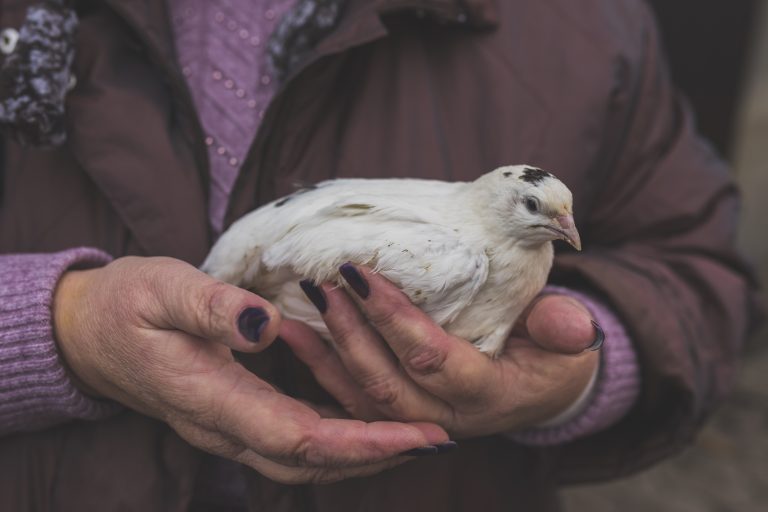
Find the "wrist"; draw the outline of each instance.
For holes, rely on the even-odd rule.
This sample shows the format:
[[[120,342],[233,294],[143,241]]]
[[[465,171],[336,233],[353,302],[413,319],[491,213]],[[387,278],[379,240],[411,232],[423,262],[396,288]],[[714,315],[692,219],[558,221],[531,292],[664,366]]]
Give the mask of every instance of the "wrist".
[[[52,312],[53,336],[59,351],[63,365],[70,379],[75,387],[82,392],[92,397],[99,398],[104,397],[88,382],[93,380],[88,371],[83,351],[84,338],[79,327],[84,318],[84,312],[87,308],[85,299],[87,287],[87,282],[91,274],[99,269],[73,270],[65,272],[59,280],[53,294]]]

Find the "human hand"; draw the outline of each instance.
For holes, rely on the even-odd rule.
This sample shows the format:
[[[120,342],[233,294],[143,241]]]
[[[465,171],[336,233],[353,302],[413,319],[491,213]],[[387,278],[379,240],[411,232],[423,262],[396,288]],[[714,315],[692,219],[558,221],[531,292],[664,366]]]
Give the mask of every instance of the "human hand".
[[[364,267],[348,265],[342,266],[342,273],[355,294],[326,283],[317,288],[305,281],[302,286],[321,312],[334,339],[332,348],[302,323],[285,321],[279,335],[312,371],[320,384],[354,417],[368,420],[388,418],[404,421],[430,421],[441,425],[454,437],[460,438],[512,431],[537,424],[556,416],[570,406],[586,387],[598,364],[598,353],[586,350],[594,341],[596,333],[587,309],[574,299],[559,294],[540,297],[524,314],[500,357],[492,359],[481,353],[467,341],[448,334],[408,300],[404,294],[384,278]]]
[[[147,258],[125,257],[99,269],[66,272],[54,295],[54,327],[61,354],[84,390],[94,395],[111,398],[142,413],[165,421],[190,443],[210,452],[247,464],[271,479],[286,483],[321,482],[374,473],[407,460],[400,452],[447,441],[446,433],[436,425],[387,422],[372,423],[327,417],[310,406],[282,394],[235,362],[230,349],[254,353],[267,348],[277,334],[281,316],[266,300],[244,290],[216,281],[188,264],[169,258]]]

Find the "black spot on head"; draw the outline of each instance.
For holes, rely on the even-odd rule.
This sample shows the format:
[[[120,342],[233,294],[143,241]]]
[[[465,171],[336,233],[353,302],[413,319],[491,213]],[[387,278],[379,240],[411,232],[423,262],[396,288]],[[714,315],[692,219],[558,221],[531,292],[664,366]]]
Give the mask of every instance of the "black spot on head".
[[[547,178],[552,177],[550,173],[539,168],[531,167],[526,167],[519,179],[532,184],[535,185]]]
[[[512,172],[510,171],[505,171],[504,173],[503,171],[503,176],[506,177],[510,177],[512,174]]]

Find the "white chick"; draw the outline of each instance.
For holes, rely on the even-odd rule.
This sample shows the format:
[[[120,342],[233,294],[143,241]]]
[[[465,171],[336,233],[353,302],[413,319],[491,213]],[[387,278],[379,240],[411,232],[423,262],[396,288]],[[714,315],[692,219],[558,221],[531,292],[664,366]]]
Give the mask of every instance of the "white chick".
[[[345,284],[337,269],[347,261],[371,267],[399,287],[417,305],[448,332],[474,343],[481,352],[497,357],[519,315],[544,286],[553,261],[552,240],[563,239],[579,251],[582,245],[572,217],[572,195],[568,188],[551,174],[535,167],[520,165],[501,167],[470,182],[449,182],[413,179],[341,179],[325,181],[265,205],[235,222],[216,242],[201,269],[217,279],[252,290],[275,304],[287,318],[303,321],[327,339],[331,337],[319,313],[299,288],[300,279]]]

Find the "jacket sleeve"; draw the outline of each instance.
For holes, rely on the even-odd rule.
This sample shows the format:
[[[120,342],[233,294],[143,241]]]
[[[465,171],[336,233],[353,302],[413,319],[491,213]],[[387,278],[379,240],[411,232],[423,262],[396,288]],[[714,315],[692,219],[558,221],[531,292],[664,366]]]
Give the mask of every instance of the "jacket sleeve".
[[[79,248],[50,254],[22,254],[0,255],[0,436],[21,431],[40,430],[72,419],[97,419],[105,417],[121,409],[116,403],[91,399],[79,391],[72,383],[58,353],[52,329],[52,300],[55,287],[61,275],[68,269],[93,267],[105,264],[111,259],[104,253],[95,249]]]
[[[610,429],[569,444],[548,449],[549,459],[562,484],[614,477],[640,469],[684,447],[732,383],[739,350],[755,319],[754,279],[734,248],[739,201],[738,193],[724,163],[695,132],[692,113],[676,92],[666,71],[652,15],[641,5],[641,18],[633,22],[642,26],[643,43],[637,54],[627,56],[629,74],[621,135],[612,149],[617,156],[594,187],[598,189],[586,225],[586,252],[560,255],[555,260],[554,281],[587,285],[615,309],[635,344],[641,375],[641,391],[635,406],[622,421]]]

